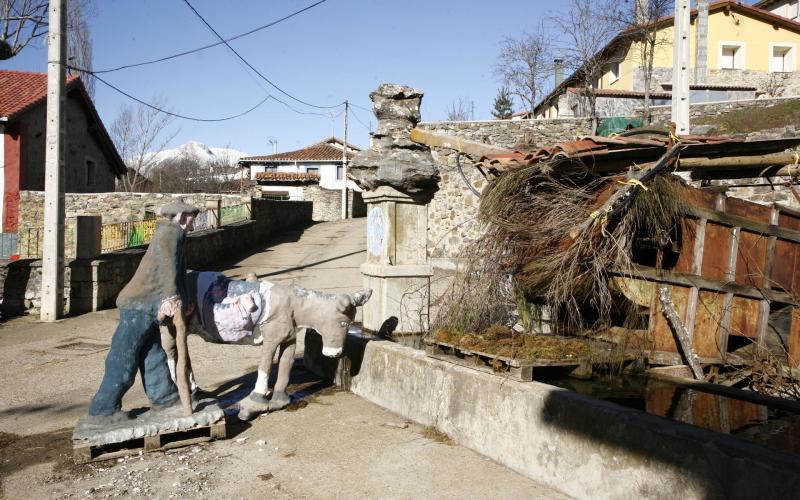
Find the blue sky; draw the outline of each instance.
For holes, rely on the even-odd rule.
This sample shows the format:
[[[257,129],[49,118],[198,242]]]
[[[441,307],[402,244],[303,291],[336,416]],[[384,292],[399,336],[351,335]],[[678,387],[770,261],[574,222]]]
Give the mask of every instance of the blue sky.
[[[281,24],[230,43],[252,65],[288,92],[310,103],[333,106],[346,98],[358,106],[371,108],[368,94],[382,81],[407,84],[424,90],[423,120],[444,119],[449,104],[459,96],[475,102],[475,119],[488,119],[499,83],[491,72],[503,38],[533,27],[548,14],[567,5],[564,0],[427,0],[330,0]],[[149,102],[156,96],[165,97],[175,112],[198,117],[228,116],[246,110],[275,90],[244,68],[223,45],[181,58],[103,75],[109,82]],[[95,71],[160,57],[217,41],[215,37],[181,0],[95,0],[95,13],[89,20],[93,42]],[[342,136],[343,119],[298,114],[271,100],[243,118],[219,123],[199,123],[177,119],[172,126],[178,132],[169,147],[194,139],[212,146],[227,146],[253,154],[269,152],[268,139],[277,139],[279,151],[299,148],[334,134]],[[315,0],[191,0],[195,8],[226,38],[279,18],[311,4]],[[43,42],[28,48],[14,59],[0,63],[1,68],[46,72],[46,49]],[[95,102],[106,125],[110,126],[122,105],[131,101],[97,82]],[[351,115],[349,140],[359,146],[368,146],[368,130]],[[356,108],[354,112],[364,124],[376,124],[371,112]],[[317,111],[295,103],[298,110]]]

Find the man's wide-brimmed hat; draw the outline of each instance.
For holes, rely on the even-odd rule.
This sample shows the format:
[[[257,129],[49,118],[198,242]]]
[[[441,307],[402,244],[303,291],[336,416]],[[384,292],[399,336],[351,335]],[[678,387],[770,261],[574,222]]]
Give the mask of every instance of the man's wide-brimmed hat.
[[[185,202],[183,198],[176,198],[171,202],[161,207],[159,211],[160,215],[167,217],[172,217],[180,213],[195,214],[199,213],[199,209]]]

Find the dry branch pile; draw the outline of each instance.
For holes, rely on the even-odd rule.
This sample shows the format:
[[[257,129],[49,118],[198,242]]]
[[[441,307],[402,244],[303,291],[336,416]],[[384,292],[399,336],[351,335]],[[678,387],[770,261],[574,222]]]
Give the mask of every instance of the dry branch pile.
[[[633,253],[642,242],[664,246],[675,239],[680,223],[685,185],[681,178],[670,175],[658,175],[646,184],[631,183],[625,176],[600,177],[575,169],[574,163],[563,169],[557,159],[505,172],[488,185],[482,197],[479,215],[485,226],[484,236],[469,248],[465,257],[467,268],[451,291],[449,302],[435,323],[436,327],[452,331],[480,331],[495,323],[510,325],[518,322],[529,332],[537,321],[549,318],[561,333],[578,334],[586,329],[609,323],[611,316],[619,313],[609,281],[613,271],[624,272],[631,267]],[[630,197],[623,210],[616,213],[605,203],[619,190],[626,190],[625,195]]]

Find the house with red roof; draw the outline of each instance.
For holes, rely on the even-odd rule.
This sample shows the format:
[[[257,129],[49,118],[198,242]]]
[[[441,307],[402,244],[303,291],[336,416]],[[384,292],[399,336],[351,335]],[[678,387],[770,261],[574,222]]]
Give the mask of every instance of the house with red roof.
[[[0,130],[3,142],[0,152],[0,166],[2,170],[0,177],[0,221],[3,233],[16,233],[18,226],[19,193],[26,190],[43,191],[45,174],[45,142],[47,74],[0,69]],[[65,161],[65,192],[77,193],[108,192],[114,191],[116,180],[126,172],[126,168],[98,114],[96,109],[80,78],[72,76],[66,80]]]
[[[316,184],[323,189],[340,191],[346,181],[348,188],[360,192],[358,186],[351,180],[345,180],[342,163],[344,142],[336,137],[331,137],[301,149],[269,155],[260,156],[242,157],[239,162],[240,167],[249,169],[250,178],[258,185],[264,197],[281,197],[294,200],[303,200],[302,186],[309,184]],[[360,148],[347,144],[347,156],[349,161]]]

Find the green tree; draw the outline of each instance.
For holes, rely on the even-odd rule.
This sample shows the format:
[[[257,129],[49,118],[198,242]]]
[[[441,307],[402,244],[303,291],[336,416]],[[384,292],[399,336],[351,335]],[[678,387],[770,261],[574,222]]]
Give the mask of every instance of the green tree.
[[[513,102],[510,93],[506,87],[501,87],[498,91],[498,93],[494,100],[494,108],[492,111],[493,116],[498,119],[509,119],[513,113]]]

